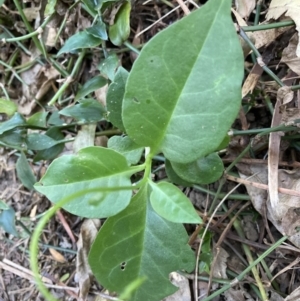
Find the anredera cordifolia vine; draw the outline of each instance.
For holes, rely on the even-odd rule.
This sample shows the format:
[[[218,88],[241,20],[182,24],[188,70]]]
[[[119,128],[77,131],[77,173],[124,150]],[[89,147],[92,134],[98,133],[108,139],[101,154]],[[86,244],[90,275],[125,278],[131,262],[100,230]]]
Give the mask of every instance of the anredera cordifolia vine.
[[[241,98],[241,84],[243,77],[243,55],[230,14],[231,0],[210,0],[203,6],[156,35],[144,46],[129,75],[120,68],[113,80],[109,92],[109,99],[114,99],[114,106],[108,106],[113,117],[111,121],[115,126],[123,128],[126,135],[126,147],[122,146],[123,137],[114,138],[108,148],[89,146],[72,155],[63,156],[54,160],[35,188],[55,204],[46,214],[37,226],[31,242],[31,263],[34,274],[38,277],[37,251],[38,237],[50,217],[61,207],[74,214],[87,218],[108,218],[100,230],[90,251],[89,263],[97,280],[107,289],[121,294],[133,283],[140,283],[132,290],[129,300],[158,301],[178,290],[170,283],[168,276],[172,271],[181,270],[192,271],[196,258],[187,243],[188,237],[182,223],[201,223],[201,219],[188,199],[179,188],[167,181],[156,183],[150,179],[152,158],[160,152],[167,159],[169,168],[183,181],[190,183],[210,183],[216,181],[223,172],[223,164],[216,152],[226,137],[227,133],[239,110]],[[47,291],[41,281],[37,280],[38,286],[48,300],[56,300]],[[144,175],[140,181],[132,185],[131,176],[143,170]],[[138,166],[132,163],[141,161],[141,154],[146,147],[145,162]],[[119,85],[116,95],[114,89]]]

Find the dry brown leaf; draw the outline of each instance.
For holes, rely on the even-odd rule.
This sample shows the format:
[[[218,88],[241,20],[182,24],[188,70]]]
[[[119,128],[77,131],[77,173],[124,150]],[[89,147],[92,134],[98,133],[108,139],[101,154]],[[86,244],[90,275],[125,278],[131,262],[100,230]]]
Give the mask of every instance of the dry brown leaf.
[[[258,64],[256,63],[248,75],[243,85],[242,90],[242,98],[246,96],[249,92],[252,93],[263,71],[262,67]]]
[[[56,250],[52,248],[49,248],[49,251],[52,256],[52,258],[56,261],[61,263],[65,263],[66,261],[66,260],[62,254]]]
[[[101,88],[96,90],[95,93],[96,98],[98,101],[99,102],[104,106],[106,106],[106,98],[108,87],[107,83],[106,85]]]
[[[39,17],[39,15],[40,7],[32,7],[28,8],[24,8],[23,10],[23,14],[24,13],[28,21],[31,22]]]
[[[226,273],[227,267],[227,259],[229,256],[229,254],[221,247],[219,247],[218,249],[218,253],[215,249],[214,252],[214,258],[216,258],[216,259],[213,266],[213,272],[212,270],[213,277],[226,279],[228,278]]]
[[[243,50],[244,56],[245,57],[249,54],[250,54],[252,50],[251,49],[248,44],[243,38],[239,36],[239,39]],[[239,13],[232,8],[231,10],[233,14],[234,14],[236,19],[239,26],[247,26],[247,24],[243,18],[241,17]],[[249,32],[247,32],[247,35],[252,42],[253,43],[255,43],[255,38],[253,33]]]
[[[94,219],[86,219],[83,223],[80,230],[80,235],[77,244],[78,251],[77,255],[76,264],[76,281],[79,282],[80,294],[80,298],[85,299],[87,295],[90,288],[91,282],[93,276],[92,272],[88,263],[88,254],[91,246],[93,242],[96,237],[101,224],[100,220]]]
[[[249,293],[246,292],[244,288],[240,285],[239,289],[237,289],[231,288],[224,293],[224,295],[226,299],[226,301],[254,301],[254,300]]]
[[[279,18],[283,15],[284,15],[291,18],[296,24],[296,28],[299,33],[300,25],[300,0],[272,0],[270,4],[268,12],[266,16],[267,20],[273,19],[277,20]],[[299,58],[300,56],[300,48],[299,43],[296,50],[296,54]]]
[[[273,210],[273,214],[280,219],[281,213],[279,206],[278,185],[278,167],[280,159],[280,145],[282,133],[280,132],[270,132],[269,142],[268,165],[268,173],[269,193],[270,203]],[[272,119],[271,127],[276,127],[282,123],[282,115],[280,111],[280,108],[284,102],[288,103],[291,97],[290,93],[291,91],[289,87],[280,87],[277,93],[277,98]]]
[[[300,287],[295,290],[288,296],[283,300],[285,301],[299,301],[300,299]]]
[[[290,26],[288,27],[283,27],[271,29],[269,30],[255,31],[253,34],[255,41],[255,47],[258,49],[264,46],[267,46],[272,42],[279,36],[290,29],[292,27]],[[268,23],[261,23],[258,25],[266,24]]]
[[[248,18],[251,13],[254,9],[256,4],[256,1],[254,0],[235,0],[235,4],[238,12],[242,18]]]
[[[296,74],[300,75],[300,58],[296,55],[296,51],[298,44],[299,39],[297,33],[295,33],[290,40],[288,46],[283,50],[282,55],[281,62],[286,63],[290,69],[296,73]]]
[[[165,301],[191,301],[191,296],[189,282],[187,278],[181,275],[176,272],[172,272],[170,275],[170,279],[173,285],[174,285],[179,288],[174,294],[169,296],[162,300]]]
[[[73,152],[76,153],[81,149],[85,147],[92,146],[94,146],[95,133],[96,129],[96,124],[86,124],[88,125],[83,125],[81,126],[81,130],[79,130],[74,141],[73,146]]]
[[[280,193],[278,195],[278,203],[276,208],[273,207],[269,201],[267,201],[268,192],[265,190],[257,188],[251,185],[246,185],[246,188],[251,199],[251,201],[256,210],[263,216],[266,209],[267,217],[279,231],[284,235],[290,236],[290,241],[300,248],[300,234],[297,230],[300,226],[300,219],[298,213],[300,210],[300,197],[288,195]],[[251,179],[251,181],[266,184],[268,183],[268,170],[267,166],[260,164],[252,164],[250,165],[241,163],[237,165],[241,178],[245,178],[254,175]],[[296,191],[300,191],[300,168],[291,171],[287,170],[278,170],[278,182],[280,187],[290,189]]]

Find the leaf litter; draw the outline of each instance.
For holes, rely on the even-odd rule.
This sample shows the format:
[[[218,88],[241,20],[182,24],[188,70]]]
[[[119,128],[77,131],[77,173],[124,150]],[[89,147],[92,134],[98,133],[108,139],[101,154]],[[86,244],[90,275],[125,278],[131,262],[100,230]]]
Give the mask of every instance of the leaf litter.
[[[255,211],[245,212],[253,226],[258,224],[258,236],[248,235],[244,241],[252,246],[256,253],[273,242],[282,234],[291,235],[290,241],[294,244],[279,249],[281,253],[277,258],[275,252],[266,262],[271,267],[277,265],[273,274],[289,265],[296,257],[300,246],[299,227],[299,196],[279,192],[277,188],[284,188],[296,192],[300,191],[299,147],[297,141],[284,139],[299,132],[294,128],[290,133],[279,132],[270,134],[269,144],[257,142],[256,157],[250,156],[243,158],[235,168],[242,180],[254,176],[245,182],[246,191],[241,188],[237,191],[251,198],[253,206],[260,216],[256,215]],[[20,237],[15,237],[8,233],[1,232],[4,243],[1,243],[1,283],[4,287],[0,294],[1,299],[8,300],[12,297],[16,300],[32,299],[41,300],[35,288],[21,272],[24,267],[29,276],[28,257],[26,251],[29,235],[22,226],[31,231],[35,224],[35,219],[51,205],[37,193],[24,187],[16,175],[16,165],[19,154],[4,146],[1,150],[1,198],[15,211],[16,230]],[[299,118],[299,93],[285,87],[280,89],[262,70],[261,66],[252,63],[247,49],[246,59],[249,69],[248,75],[243,87],[243,110],[247,129],[256,129],[284,124],[293,125]],[[24,43],[26,50],[22,51],[14,67],[21,74],[19,81],[14,70],[0,67],[0,83],[6,87],[9,99],[18,105],[18,112],[27,117],[41,110],[39,102],[47,103],[60,86],[61,75],[54,67],[37,60],[39,52],[30,39]],[[52,220],[44,231],[43,241],[45,245],[39,256],[45,263],[43,271],[51,282],[65,287],[65,290],[51,289],[52,293],[63,301],[68,297],[76,299],[77,290],[71,291],[79,286],[82,296],[91,297],[90,291],[95,292],[99,287],[94,281],[90,282],[90,272],[86,260],[78,261],[81,256],[77,255],[77,269],[79,269],[79,285],[74,281],[75,269],[74,253],[76,249],[58,218]],[[282,37],[287,31],[294,30],[295,26],[254,32],[253,39],[255,45],[262,54],[265,50],[264,62],[280,77],[289,86],[298,84],[299,68],[299,37],[295,30],[289,41],[284,42]],[[136,47],[147,41],[158,32],[170,24],[183,17],[183,12],[178,8],[173,13],[167,14],[177,5],[177,1],[148,1],[144,3],[136,1],[132,7],[131,25],[132,29],[130,39]],[[42,35],[47,51],[56,54],[68,38],[80,30],[90,27],[93,20],[78,7],[72,8],[67,3],[58,1],[54,15]],[[266,1],[258,23],[267,24],[283,18],[292,18],[298,31],[300,6],[299,1],[274,1]],[[299,299],[299,289],[292,290],[300,284],[299,276],[292,270],[288,270],[283,273],[282,291],[275,291],[275,286],[269,290],[270,300],[281,300],[290,301]],[[91,237],[82,234],[89,220],[83,224],[73,216],[64,211],[67,223],[78,238],[77,254],[86,253],[93,237],[91,227],[99,227],[94,225],[86,227]],[[86,59],[76,79],[68,88],[66,94],[73,102],[79,84],[84,84],[87,78],[91,78],[97,74],[97,68],[90,68],[92,61]],[[238,13],[245,23],[240,26],[253,25],[254,17],[259,1],[244,1],[238,0],[235,7]],[[86,144],[90,145],[96,134],[94,125],[91,131],[80,127],[71,133],[67,128],[63,133],[76,139],[75,153]],[[224,293],[225,300],[255,300],[253,292],[245,287],[246,281]],[[184,190],[200,212],[206,212],[206,208],[212,203],[212,198],[194,188]],[[10,13],[17,9],[11,4],[7,3],[0,8],[7,12],[15,22],[15,26],[8,23],[7,30],[27,34],[24,24],[17,15]],[[245,138],[237,135],[231,142],[223,161],[231,160],[243,150]],[[232,239],[232,246],[223,245],[230,258],[242,253],[241,245],[236,243],[237,236],[234,230],[230,230],[225,242]],[[39,17],[44,15],[43,7],[27,7],[24,12],[33,27],[40,22]],[[32,162],[32,154],[27,153],[28,166],[38,178],[43,175],[48,162],[41,161],[37,164]],[[227,278],[226,269],[230,267],[226,255],[221,263],[216,265],[212,275]],[[16,49],[1,43],[0,59],[7,63]],[[129,70],[136,56],[131,53],[119,55],[121,65]],[[169,300],[190,300],[189,282],[185,281],[181,295]],[[226,219],[217,224],[221,217],[216,215],[212,227],[217,235],[225,227]],[[95,99],[105,105],[106,97],[106,88],[102,88],[94,93]],[[271,115],[265,101],[268,97],[274,106],[275,114]],[[66,61],[72,56],[63,56],[56,61],[66,68]],[[57,247],[66,245],[67,240],[67,247],[65,251],[49,249],[46,245]],[[269,191],[255,187],[252,182],[268,185]],[[11,260],[19,267],[13,272],[6,260]],[[223,188],[224,193],[229,191],[233,185],[229,180]],[[209,185],[209,191],[216,191],[219,182]],[[232,128],[240,130],[241,121],[237,120]],[[63,20],[67,21],[64,28],[60,33],[59,26]],[[101,120],[98,125],[103,128],[109,126]],[[100,65],[100,57],[95,48],[95,57]],[[106,19],[113,19],[112,12],[107,12]],[[158,179],[165,179],[165,174],[159,172]],[[202,290],[206,295],[208,286],[203,284]],[[235,201],[231,198],[227,204],[232,207]],[[245,225],[250,221],[246,218],[241,218]],[[214,282],[212,289],[217,289],[219,285]],[[30,214],[34,208],[38,208],[36,214]],[[60,117],[61,122],[67,122],[67,118]],[[273,42],[278,45],[273,47],[268,48]],[[1,121],[6,121],[5,116],[1,115]],[[194,6],[190,4],[188,8],[193,11]],[[87,245],[79,242],[88,240]],[[59,281],[66,275],[67,280]],[[29,63],[29,68],[21,69]],[[150,30],[142,31],[151,25]],[[154,22],[164,16],[158,23]]]

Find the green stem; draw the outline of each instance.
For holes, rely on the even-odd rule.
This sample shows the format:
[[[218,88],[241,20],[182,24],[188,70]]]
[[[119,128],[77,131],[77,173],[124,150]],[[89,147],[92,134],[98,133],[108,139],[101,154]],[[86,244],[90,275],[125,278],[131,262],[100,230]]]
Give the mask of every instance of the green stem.
[[[286,240],[288,239],[288,236],[284,236],[280,239],[273,245],[260,256],[255,260],[242,272],[229,284],[225,285],[220,289],[216,291],[208,297],[203,299],[202,301],[208,301],[213,299],[221,294],[225,291],[237,284],[237,283],[243,279],[245,275],[251,271],[253,267],[257,265],[263,259],[267,256],[273,251]]]
[[[16,7],[23,21],[28,32],[32,33],[34,31],[27,19],[23,11],[23,9],[20,4],[18,0],[13,0]],[[43,52],[43,50],[41,46],[39,41],[35,35],[31,37],[34,43],[37,48],[38,49],[39,49],[42,54]]]
[[[273,277],[269,268],[267,264],[264,259],[261,262],[262,265],[264,269],[269,280],[271,280]],[[280,292],[280,288],[278,284],[274,279],[271,284],[277,292]]]
[[[76,62],[70,75],[70,76],[67,77],[65,82],[64,83],[59,89],[52,99],[49,101],[48,105],[54,105],[57,100],[64,92],[72,81],[80,66],[85,55],[85,51],[83,50],[80,54]]]
[[[270,30],[275,28],[291,26],[295,25],[295,22],[291,20],[287,21],[285,21],[274,23],[260,25],[250,26],[242,26],[243,31],[248,32],[257,31],[266,30]]]
[[[240,36],[242,37],[252,50],[255,55],[256,55],[257,59],[257,61],[263,70],[278,83],[281,87],[285,86],[283,82],[264,64],[262,60],[262,58],[260,54],[254,45],[245,32],[241,27],[240,29]]]
[[[256,281],[256,283],[259,289],[263,301],[267,301],[268,300],[267,295],[262,282],[258,273],[256,266],[254,265],[251,270],[254,277]],[[242,239],[246,239],[244,232],[238,219],[236,219],[233,224],[234,227],[237,232]],[[254,262],[249,246],[245,244],[242,244],[243,249],[248,261],[250,265]],[[226,207],[223,203],[223,207],[226,211],[227,209]]]
[[[259,22],[259,20],[261,9],[261,4],[262,0],[260,0],[257,2],[256,11],[254,23],[254,26],[257,26]]]
[[[226,194],[227,193],[222,193],[216,194],[218,193],[209,190],[205,188],[198,185],[193,185],[193,188],[197,190],[214,196],[218,195],[219,198],[224,198]],[[239,200],[248,201],[252,199],[247,195],[237,194],[236,194],[229,194],[231,195],[227,198],[230,199],[235,200]]]
[[[83,190],[68,196],[64,198],[47,211],[45,215],[41,219],[37,225],[34,231],[31,239],[30,248],[30,264],[36,284],[39,290],[44,296],[48,301],[58,301],[48,290],[41,279],[39,272],[38,263],[38,252],[39,238],[44,228],[53,215],[62,207],[73,200],[73,199],[88,194],[86,193],[99,192],[106,192],[125,190],[131,190],[136,189],[139,185],[134,186],[110,187],[95,188]]]
[[[139,55],[140,53],[141,52],[128,41],[126,41],[125,40],[124,45],[132,51]]]

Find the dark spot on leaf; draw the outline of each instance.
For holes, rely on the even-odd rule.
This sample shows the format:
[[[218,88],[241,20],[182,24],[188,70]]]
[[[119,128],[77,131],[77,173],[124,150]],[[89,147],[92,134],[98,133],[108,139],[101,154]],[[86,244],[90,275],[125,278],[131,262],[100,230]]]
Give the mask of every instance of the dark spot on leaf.
[[[152,58],[150,61],[152,64],[154,62]]]
[[[146,102],[148,104],[150,104],[151,100],[147,99]]]
[[[138,104],[140,104],[140,101],[135,97],[133,97],[133,101]]]
[[[125,270],[126,262],[122,262],[120,266],[120,268],[123,272]]]

